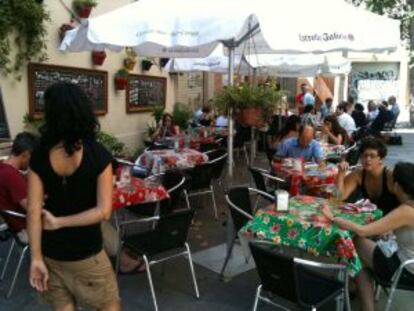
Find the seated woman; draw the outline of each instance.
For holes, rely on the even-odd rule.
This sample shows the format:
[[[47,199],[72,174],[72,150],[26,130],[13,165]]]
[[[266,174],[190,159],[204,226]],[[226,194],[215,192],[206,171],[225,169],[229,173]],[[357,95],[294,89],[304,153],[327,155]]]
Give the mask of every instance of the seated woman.
[[[171,137],[179,134],[179,127],[174,125],[173,122],[173,118],[171,114],[167,113],[166,112],[163,116],[161,124],[157,129],[152,136],[153,141],[157,140],[161,140],[166,137]]]
[[[361,309],[365,311],[374,311],[374,297],[373,282],[370,274],[367,270],[373,271],[381,279],[385,281],[390,281],[402,262],[410,259],[414,259],[414,180],[412,177],[414,174],[414,164],[405,162],[399,162],[395,167],[393,173],[393,189],[396,195],[402,204],[384,217],[372,223],[365,225],[360,225],[340,217],[336,217],[326,205],[322,210],[323,214],[334,223],[340,226],[341,228],[355,232],[358,237],[354,239],[357,252],[361,259],[365,267],[356,277],[357,291],[361,304]],[[364,237],[380,235],[390,231],[394,231],[398,246],[398,250],[390,256],[385,255],[375,242]],[[414,265],[412,264],[405,267],[402,276],[408,282],[414,286]]]
[[[360,148],[360,158],[363,169],[357,169],[347,175],[347,171],[349,166],[347,162],[341,162],[338,166],[339,169],[336,182],[338,190],[341,195],[341,199],[346,200],[356,190],[360,190],[362,194],[363,198],[367,198],[381,209],[385,215],[398,206],[400,203],[393,192],[393,177],[392,170],[384,166],[383,160],[388,152],[383,142],[375,138],[370,137],[362,140]]]
[[[294,137],[298,137],[301,124],[301,120],[299,116],[295,115],[290,115],[287,119],[285,124],[281,130],[273,137],[270,145],[271,145],[272,149],[276,150],[278,145],[284,141],[286,139]]]
[[[199,121],[200,125],[205,126],[209,126],[213,125],[215,120],[214,113],[214,112],[210,105],[204,105],[202,109],[202,113],[199,119]]]
[[[347,145],[349,142],[348,135],[345,129],[340,126],[338,122],[337,117],[333,115],[329,115],[331,116],[328,116],[324,119],[322,128],[322,132],[327,138],[328,143],[336,145]]]

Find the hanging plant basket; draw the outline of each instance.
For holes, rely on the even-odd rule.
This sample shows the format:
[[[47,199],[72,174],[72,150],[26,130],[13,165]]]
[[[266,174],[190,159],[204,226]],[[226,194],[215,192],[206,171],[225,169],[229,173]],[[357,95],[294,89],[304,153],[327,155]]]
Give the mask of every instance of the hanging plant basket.
[[[73,25],[74,24],[68,23],[66,23],[62,24],[59,28],[59,37],[61,42],[64,38],[67,30],[68,31],[71,30],[75,28]]]
[[[134,68],[136,64],[136,60],[134,59],[133,59],[128,58],[124,59],[124,64],[125,68],[129,71],[132,71]]]
[[[250,107],[246,108],[241,108],[237,118],[239,123],[247,127],[255,126],[255,125],[259,124],[262,119],[262,112],[263,112],[262,108],[254,107]]]
[[[125,77],[117,76],[116,75],[114,79],[115,85],[116,90],[125,90],[127,86],[128,82],[128,79]]]
[[[153,64],[151,61],[147,60],[142,60],[141,63],[141,67],[143,71],[149,71]]]
[[[78,6],[76,7],[76,11],[79,17],[82,18],[89,18],[91,11],[93,7],[84,5],[85,6]]]
[[[92,54],[92,60],[94,65],[102,65],[107,56],[105,51],[93,51]]]
[[[169,59],[170,58],[160,58],[160,67],[162,68],[168,63]]]

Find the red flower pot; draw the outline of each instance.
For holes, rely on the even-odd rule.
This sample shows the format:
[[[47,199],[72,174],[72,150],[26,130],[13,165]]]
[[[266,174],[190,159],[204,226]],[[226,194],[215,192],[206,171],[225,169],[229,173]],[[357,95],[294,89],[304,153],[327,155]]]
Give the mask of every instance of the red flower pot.
[[[254,126],[259,123],[260,119],[261,119],[262,109],[254,107],[248,107],[250,108],[245,108],[240,110],[240,112],[238,116],[238,120],[242,125],[247,126]]]
[[[94,65],[102,65],[106,57],[107,56],[105,51],[93,51],[92,54],[92,60]]]
[[[118,76],[116,76],[114,80],[115,84],[116,91],[117,90],[125,90],[127,86],[128,82],[128,79],[124,77]]]
[[[83,6],[81,7],[77,7],[77,13],[80,18],[88,18],[90,15],[92,8],[93,7]]]

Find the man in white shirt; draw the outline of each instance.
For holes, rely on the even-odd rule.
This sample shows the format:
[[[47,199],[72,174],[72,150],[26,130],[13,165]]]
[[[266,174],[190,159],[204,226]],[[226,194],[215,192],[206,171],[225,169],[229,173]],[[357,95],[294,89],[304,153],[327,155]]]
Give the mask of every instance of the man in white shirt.
[[[337,106],[336,113],[337,114],[338,122],[342,128],[343,127],[346,130],[349,136],[353,135],[352,134],[356,129],[356,127],[354,119],[347,112],[347,102],[342,102],[341,104]]]

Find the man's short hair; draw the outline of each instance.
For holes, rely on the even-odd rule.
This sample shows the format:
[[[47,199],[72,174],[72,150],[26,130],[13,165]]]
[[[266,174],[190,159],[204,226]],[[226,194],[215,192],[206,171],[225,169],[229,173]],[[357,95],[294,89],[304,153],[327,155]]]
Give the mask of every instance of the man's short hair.
[[[333,98],[329,97],[325,99],[325,102],[333,102]]]
[[[17,134],[13,142],[11,152],[14,156],[18,156],[22,154],[23,152],[27,151],[31,152],[35,149],[37,142],[37,137],[32,134],[27,132],[23,132],[18,134]]]

